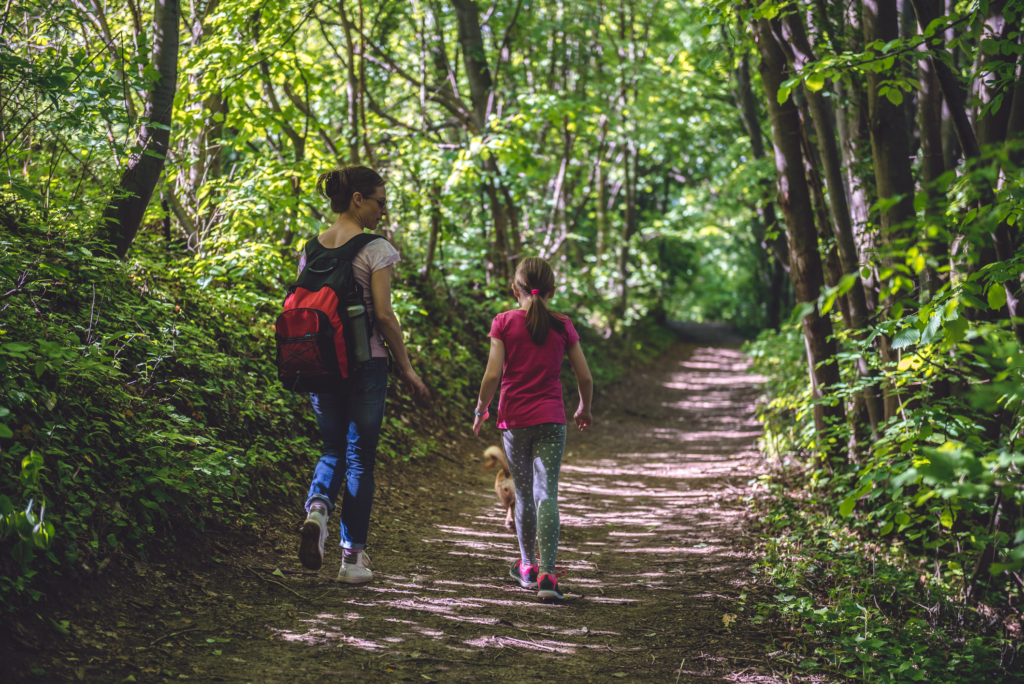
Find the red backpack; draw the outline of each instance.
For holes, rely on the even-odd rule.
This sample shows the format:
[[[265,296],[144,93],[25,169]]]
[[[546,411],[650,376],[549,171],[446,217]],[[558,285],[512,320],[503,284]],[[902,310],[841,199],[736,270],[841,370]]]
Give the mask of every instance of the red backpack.
[[[276,361],[279,377],[285,389],[303,393],[337,390],[341,380],[348,377],[356,366],[369,358],[369,322],[365,306],[363,289],[354,277],[352,262],[364,247],[381,236],[365,233],[354,237],[339,248],[325,249],[316,238],[307,241],[305,248],[306,264],[295,284],[288,290],[284,303],[284,310],[276,320]]]

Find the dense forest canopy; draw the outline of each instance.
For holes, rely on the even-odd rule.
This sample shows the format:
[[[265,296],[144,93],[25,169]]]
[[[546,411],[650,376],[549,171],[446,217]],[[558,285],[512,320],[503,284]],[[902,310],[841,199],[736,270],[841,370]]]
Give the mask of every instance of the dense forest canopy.
[[[770,514],[778,582],[808,587],[817,566],[844,567],[827,612],[802,599],[781,607],[784,620],[833,630],[834,666],[867,676],[869,662],[895,680],[915,678],[936,657],[951,673],[991,673],[1013,661],[1021,635],[985,622],[991,641],[970,641],[980,623],[960,622],[947,635],[941,612],[915,612],[930,599],[1014,613],[1024,588],[1022,233],[1024,114],[1022,0],[892,0],[720,2],[645,0],[258,1],[82,0],[56,4],[9,0],[0,21],[1,344],[2,527],[22,571],[4,590],[28,588],[34,550],[90,564],[122,543],[127,519],[146,519],[140,539],[175,507],[196,514],[259,490],[258,468],[281,458],[264,435],[269,424],[298,445],[309,439],[301,409],[266,382],[269,317],[294,274],[300,246],[334,220],[313,187],[317,174],[340,164],[372,165],[387,179],[388,215],[383,231],[403,254],[395,295],[416,355],[437,365],[432,384],[457,408],[465,404],[487,317],[508,301],[507,283],[519,257],[539,254],[554,263],[560,286],[554,307],[570,312],[595,339],[619,343],[609,360],[642,348],[649,320],[724,321],[759,339],[747,348],[767,382],[765,452],[782,467],[785,493],[769,478],[764,486],[781,501]],[[853,641],[870,616],[881,625],[904,625],[884,658]],[[139,485],[123,485],[137,447],[162,454]],[[72,496],[80,471],[106,492],[105,504]],[[92,411],[117,416],[118,427],[92,430],[72,416]],[[41,518],[29,500],[50,500],[62,516],[63,533]],[[384,442],[411,432],[396,421]]]
[[[22,171],[8,179],[17,193],[72,216],[83,229],[95,229],[104,215],[116,254],[159,247],[196,277],[226,283],[255,279],[278,284],[299,245],[332,220],[312,184],[319,172],[341,163],[364,163],[379,169],[390,183],[387,234],[424,276],[439,269],[458,284],[470,280],[492,285],[505,281],[518,254],[529,253],[560,261],[568,295],[601,327],[635,319],[659,301],[676,317],[731,319],[752,332],[765,324],[766,295],[757,281],[761,255],[747,225],[760,193],[745,186],[762,171],[749,158],[728,82],[695,67],[703,47],[688,8],[677,3],[587,4],[516,2],[479,7],[473,2],[309,3],[305,2],[108,4],[88,1],[61,8],[15,3],[7,16],[5,64],[7,160]],[[131,182],[153,190],[143,214],[114,197]],[[132,221],[115,225],[117,211],[127,211]]]

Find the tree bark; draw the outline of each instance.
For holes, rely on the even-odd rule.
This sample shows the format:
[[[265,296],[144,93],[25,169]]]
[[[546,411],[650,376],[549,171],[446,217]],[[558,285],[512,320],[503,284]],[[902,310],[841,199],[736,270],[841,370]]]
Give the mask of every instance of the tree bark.
[[[749,59],[745,54],[736,69],[737,89],[735,95],[743,123],[751,142],[752,157],[759,160],[766,157],[761,128],[760,117],[750,78]],[[783,232],[778,229],[774,203],[770,199],[762,204],[763,231],[775,230],[777,237],[766,242],[764,236],[759,237],[761,244],[769,249],[787,272],[789,268],[788,246]],[[766,178],[761,181],[770,185],[770,180]]]
[[[158,75],[148,93],[137,143],[141,151],[131,155],[117,191],[108,204],[101,220],[101,228],[112,251],[119,258],[125,258],[137,234],[142,220],[165,164],[173,112],[173,103],[177,85],[177,70],[180,9],[179,0],[154,0],[151,62]]]
[[[425,279],[429,282],[431,275],[435,254],[438,242],[442,220],[441,207],[441,185],[431,185],[430,196],[430,233],[428,241],[426,257],[422,273]]]
[[[921,148],[921,165],[922,185],[928,197],[925,213],[926,226],[923,238],[927,245],[929,255],[938,263],[948,259],[948,237],[945,227],[944,213],[941,203],[945,194],[942,189],[935,187],[936,180],[946,171],[942,140],[942,95],[933,64],[927,58],[918,61],[918,80],[921,86],[918,111]],[[925,268],[925,287],[931,299],[942,285],[937,269],[929,263]],[[923,2],[934,2],[934,0],[923,0]]]
[[[458,24],[458,38],[463,54],[463,62],[470,88],[470,96],[472,104],[473,118],[477,128],[481,133],[486,129],[488,104],[491,95],[492,81],[488,66],[479,17],[479,8],[474,0],[452,0]]]
[[[834,113],[821,92],[812,90],[805,84],[803,89],[817,135],[818,149],[824,171],[832,220],[832,231],[835,238],[840,267],[844,276],[852,275],[856,280],[846,294],[847,316],[844,321],[859,341],[866,336],[869,314],[866,287],[860,275],[860,267],[851,214],[846,194],[843,173],[833,120]],[[816,60],[800,16],[791,13],[785,19],[783,32],[789,39],[793,66],[796,71],[802,70],[807,64]],[[871,425],[872,433],[876,432],[883,417],[883,409],[876,381],[866,388],[863,396]],[[857,361],[858,374],[865,379],[875,377],[866,359],[862,358]]]
[[[360,145],[359,125],[358,80],[356,75],[355,60],[356,51],[353,35],[353,25],[345,9],[345,0],[338,0],[338,9],[344,31],[346,46],[346,83],[348,103],[348,131],[347,144],[349,152],[349,163],[353,165],[361,164],[359,151]]]
[[[911,169],[905,112],[902,106],[893,105],[888,98],[878,94],[881,83],[889,78],[889,73],[869,71],[867,75],[868,87],[869,123],[877,192],[880,200],[898,200],[881,214],[881,227],[884,235],[891,239],[895,237],[894,231],[898,229],[902,232],[906,229],[906,224],[914,218],[913,200],[914,196],[914,182]],[[869,44],[877,40],[888,42],[899,37],[896,3],[889,0],[863,0],[863,26],[865,43]]]
[[[980,144],[970,123],[965,104],[965,95],[956,77],[945,63],[933,56],[930,60],[936,72],[944,98],[956,127],[959,143],[969,164],[978,162],[981,154]],[[1024,345],[1024,299],[1018,282],[1011,279],[1004,282],[1004,289],[1007,300],[1007,314],[1018,341]],[[996,260],[1005,261],[1013,258],[1015,254],[1013,233],[1004,221],[992,235]],[[992,205],[996,198],[994,188],[986,179],[974,182],[974,189],[979,194],[979,206]],[[913,0],[922,32],[934,18],[934,9],[924,0]],[[1010,130],[1011,111],[1006,116],[1006,132]],[[999,124],[993,121],[985,131],[994,130]],[[996,135],[992,132],[985,135]]]
[[[760,67],[772,126],[778,182],[778,203],[784,213],[790,251],[790,274],[798,303],[814,303],[824,284],[821,259],[818,250],[811,200],[801,152],[800,118],[796,106],[791,99],[779,104],[777,96],[780,84],[787,76],[786,59],[772,32],[768,21],[762,18],[754,26],[756,43],[762,58]],[[801,320],[817,390],[824,393],[839,382],[839,368],[835,357],[836,348],[830,319],[814,310]],[[822,453],[838,457],[841,452],[835,442],[831,446],[824,438],[824,430],[829,423],[841,423],[846,418],[842,401],[834,400],[823,405],[822,418],[815,422],[819,437],[818,443]]]

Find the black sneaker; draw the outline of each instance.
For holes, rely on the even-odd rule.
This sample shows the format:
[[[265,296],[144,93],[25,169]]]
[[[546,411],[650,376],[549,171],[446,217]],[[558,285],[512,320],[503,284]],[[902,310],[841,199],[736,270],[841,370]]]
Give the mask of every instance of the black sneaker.
[[[537,597],[544,599],[564,600],[565,596],[559,589],[558,584],[558,579],[556,575],[548,573],[540,573],[538,577],[538,581],[537,586],[538,588]]]
[[[509,574],[514,579],[519,582],[522,587],[528,589],[533,589],[537,588],[537,576],[538,570],[537,566],[530,566],[527,570],[526,574],[523,573],[522,560],[520,558],[511,566]]]

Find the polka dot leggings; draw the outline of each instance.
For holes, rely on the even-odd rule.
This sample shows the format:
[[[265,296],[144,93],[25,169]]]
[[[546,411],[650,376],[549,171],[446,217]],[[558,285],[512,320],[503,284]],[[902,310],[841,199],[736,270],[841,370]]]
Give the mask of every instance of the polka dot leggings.
[[[560,520],[557,500],[559,471],[566,441],[566,424],[547,423],[534,426],[503,430],[503,441],[516,492],[515,520],[523,565],[535,566],[535,547],[539,547],[541,572],[554,573],[560,530]]]

